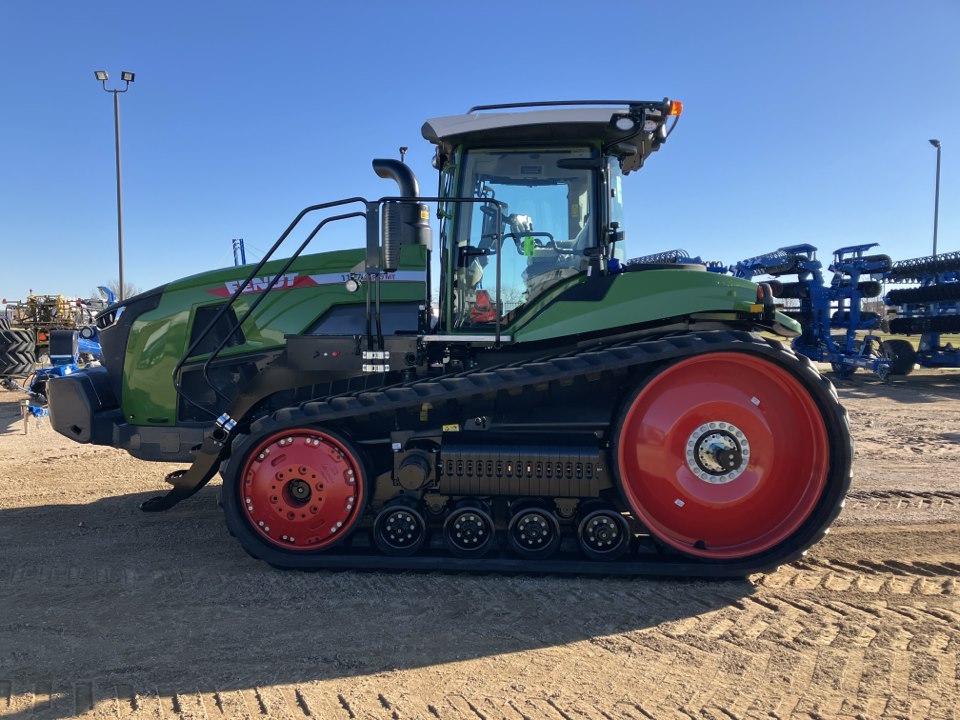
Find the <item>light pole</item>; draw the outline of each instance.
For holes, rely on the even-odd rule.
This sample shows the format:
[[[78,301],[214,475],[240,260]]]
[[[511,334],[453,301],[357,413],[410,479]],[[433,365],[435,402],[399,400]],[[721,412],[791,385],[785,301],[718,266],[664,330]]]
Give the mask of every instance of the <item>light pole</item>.
[[[115,137],[117,208],[117,226],[119,275],[118,300],[122,301],[124,296],[123,251],[122,216],[120,145],[119,105],[118,95],[127,91],[130,83],[134,81],[135,73],[127,71],[121,71],[121,79],[124,83],[123,89],[107,89],[106,84],[108,73],[104,70],[94,70],[95,78],[100,81],[105,91],[113,94]]]
[[[936,257],[937,253],[937,242],[938,220],[939,200],[940,178],[941,154],[941,143],[939,139],[929,139],[930,144],[936,148],[937,155],[936,174],[935,207],[934,223],[933,242],[933,256]]]

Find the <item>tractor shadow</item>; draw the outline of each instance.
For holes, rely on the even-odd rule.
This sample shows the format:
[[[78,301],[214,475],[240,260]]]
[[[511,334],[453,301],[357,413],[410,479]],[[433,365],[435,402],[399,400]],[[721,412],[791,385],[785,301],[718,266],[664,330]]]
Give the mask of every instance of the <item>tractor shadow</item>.
[[[643,642],[643,631],[730,605],[754,590],[749,580],[712,581],[417,573],[280,571],[248,557],[226,530],[212,485],[166,513],[144,514],[137,508],[152,492],[104,498],[88,504],[64,504],[0,510],[0,703],[5,690],[11,717],[68,717],[84,711],[77,687],[127,688],[135,693],[167,695],[210,692],[365,675],[569,644],[629,632]],[[9,706],[9,697],[42,697],[37,688],[47,688],[47,696],[24,709]]]

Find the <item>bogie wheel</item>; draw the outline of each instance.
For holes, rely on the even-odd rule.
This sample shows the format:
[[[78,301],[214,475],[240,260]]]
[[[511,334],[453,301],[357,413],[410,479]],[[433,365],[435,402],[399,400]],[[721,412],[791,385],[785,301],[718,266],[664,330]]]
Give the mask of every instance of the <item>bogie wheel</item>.
[[[495,527],[489,512],[479,503],[464,503],[451,511],[444,522],[443,533],[447,548],[455,555],[459,557],[472,558],[480,557],[486,554],[495,544]]]
[[[829,383],[805,361],[783,350],[764,354],[738,351],[701,353],[666,366],[635,391],[621,414],[614,453],[620,488],[637,520],[662,542],[686,554],[709,560],[769,566],[790,560],[819,538],[839,511],[849,480],[850,444],[846,418]]]
[[[538,504],[521,504],[514,508],[508,527],[508,545],[515,554],[524,559],[543,559],[549,557],[558,549],[561,539],[560,526],[556,516],[549,509]]]
[[[386,555],[397,556],[407,556],[415,554],[423,545],[427,536],[427,524],[422,512],[415,501],[401,498],[386,504],[377,515],[372,530],[375,545]]]
[[[343,541],[355,527],[362,514],[366,497],[366,475],[359,454],[347,441],[324,429],[303,427],[273,433],[251,443],[250,448],[239,458],[232,458],[224,473],[223,507],[228,528],[250,554],[278,566],[300,566],[307,564],[297,558],[309,553],[325,550]]]
[[[913,371],[916,361],[916,352],[913,346],[909,341],[901,339],[891,339],[880,342],[880,355],[885,358],[890,360],[890,375],[908,375]]]
[[[631,534],[628,523],[621,513],[611,506],[599,504],[586,508],[581,515],[577,529],[577,541],[581,552],[589,559],[597,561],[612,561],[624,554],[630,547]]]

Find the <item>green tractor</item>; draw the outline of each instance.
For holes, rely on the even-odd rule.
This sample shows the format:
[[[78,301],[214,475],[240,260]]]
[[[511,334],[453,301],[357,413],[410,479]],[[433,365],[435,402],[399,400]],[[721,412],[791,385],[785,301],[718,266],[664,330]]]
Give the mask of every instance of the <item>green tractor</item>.
[[[625,260],[622,180],[664,144],[682,111],[679,101],[575,101],[483,106],[425,122],[422,135],[435,145],[438,197],[422,197],[411,169],[398,160],[374,160],[374,172],[397,183],[398,194],[373,201],[355,197],[305,208],[258,265],[196,274],[117,303],[98,316],[103,365],[51,381],[48,389],[53,427],[75,441],[123,448],[138,458],[192,464],[168,475],[169,493],[144,502],[144,511],[165,511],[221,473],[220,500],[229,530],[252,556],[281,567],[726,576],[765,570],[795,559],[821,537],[839,512],[850,481],[851,443],[846,416],[830,383],[806,360],[769,336],[795,337],[800,327],[776,309],[769,287],[707,270],[703,264]],[[365,240],[357,249],[308,253],[332,225],[364,224]],[[434,263],[428,202],[437,204],[439,263]],[[276,253],[296,229],[305,237],[293,253]]]

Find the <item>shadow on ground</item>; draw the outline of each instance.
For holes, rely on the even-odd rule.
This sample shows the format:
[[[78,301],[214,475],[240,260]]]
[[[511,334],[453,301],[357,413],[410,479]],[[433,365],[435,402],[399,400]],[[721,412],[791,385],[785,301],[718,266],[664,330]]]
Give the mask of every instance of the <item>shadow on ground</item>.
[[[722,607],[751,592],[747,580],[706,581],[489,575],[279,571],[248,557],[227,533],[215,501],[216,487],[209,487],[167,513],[142,514],[137,507],[150,493],[105,498],[86,505],[51,505],[0,511],[0,685],[28,691],[31,687],[72,688],[78,682],[132,688],[134,692],[168,694],[286,684],[424,666],[569,643],[605,635],[652,627]]]
[[[877,398],[884,398],[908,404],[933,403],[948,399],[960,399],[960,369],[937,371],[922,371],[906,376],[896,376],[886,383],[874,376],[859,372],[843,380],[834,375],[827,375],[835,385],[842,402],[845,397],[866,399]]]

